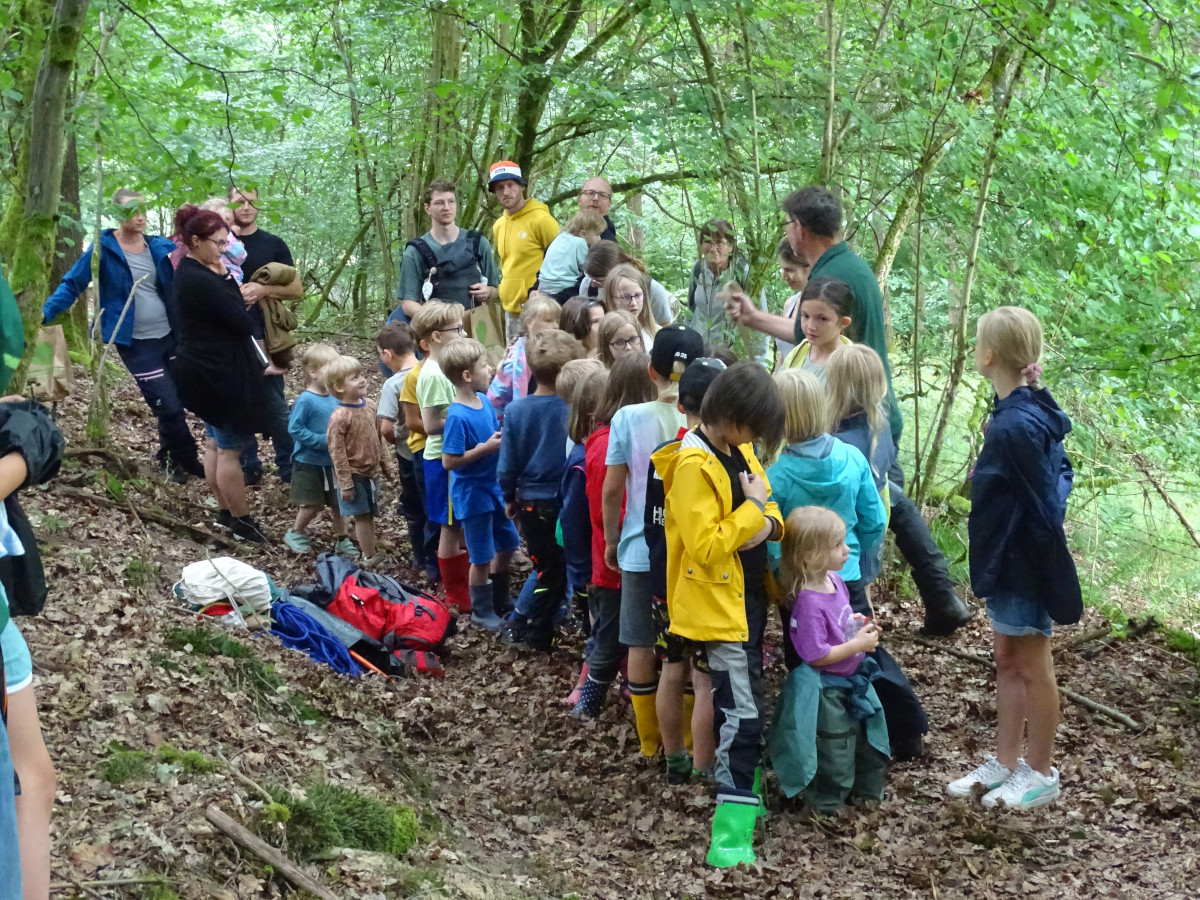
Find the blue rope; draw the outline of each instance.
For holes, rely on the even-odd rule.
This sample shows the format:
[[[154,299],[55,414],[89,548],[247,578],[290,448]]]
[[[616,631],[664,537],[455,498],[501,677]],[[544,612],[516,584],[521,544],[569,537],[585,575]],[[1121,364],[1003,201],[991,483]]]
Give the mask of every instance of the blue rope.
[[[356,677],[362,674],[362,669],[351,657],[346,647],[339,641],[318,621],[290,603],[278,601],[272,605],[272,618],[274,622],[271,632],[280,638],[285,647],[303,651],[315,661],[329,666],[340,674]]]

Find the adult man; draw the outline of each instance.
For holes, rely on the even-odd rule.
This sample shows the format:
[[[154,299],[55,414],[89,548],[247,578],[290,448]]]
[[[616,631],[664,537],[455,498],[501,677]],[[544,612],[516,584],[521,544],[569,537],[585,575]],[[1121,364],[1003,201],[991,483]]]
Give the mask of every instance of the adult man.
[[[534,285],[547,248],[560,231],[559,226],[544,203],[532,198],[526,199],[524,189],[527,183],[518,164],[504,159],[490,166],[488,187],[505,211],[493,226],[495,248],[500,260],[502,274],[498,295],[505,312],[507,339],[511,342],[519,332],[519,316],[530,290]]]
[[[410,319],[429,298],[462,304],[466,310],[499,297],[498,285],[500,281],[490,244],[480,232],[461,228],[456,223],[457,209],[456,188],[450,181],[434,180],[423,194],[424,209],[430,220],[430,229],[423,235],[408,242],[404,250],[397,295],[404,317]],[[423,294],[427,282],[431,291],[428,298]]]
[[[617,236],[616,227],[608,215],[612,204],[612,188],[608,180],[600,176],[594,176],[586,180],[581,189],[578,204],[580,209],[592,209],[604,217],[606,227],[599,239],[617,242]]]
[[[264,297],[273,297],[282,301],[296,300],[304,294],[299,274],[288,286],[265,285],[252,282],[251,278],[258,268],[272,262],[294,267],[293,258],[285,241],[278,236],[258,227],[257,220],[261,206],[256,189],[235,186],[230,188],[228,195],[238,236],[245,248],[247,255],[242,265],[246,277],[240,291],[256,323],[255,337],[265,341],[265,325],[258,301]],[[262,419],[267,423],[264,435],[272,440],[278,475],[282,481],[290,482],[292,465],[293,441],[288,431],[288,410],[284,392],[283,371],[272,365],[265,370],[268,390],[264,392],[268,406]],[[240,455],[246,485],[260,484],[262,477],[262,465],[258,458],[257,440],[252,440]]]
[[[842,206],[837,196],[824,187],[811,186],[788,195],[783,202],[786,238],[797,256],[811,265],[809,283],[826,276],[847,284],[856,302],[849,337],[876,350],[883,363],[888,381],[889,421],[894,441],[898,447],[903,423],[892,387],[880,290],[871,267],[849,247],[842,233]],[[912,575],[926,607],[924,630],[928,633],[947,635],[969,620],[972,614],[954,590],[944,558],[914,503],[903,492],[904,475],[897,462],[889,473],[892,507],[889,525],[895,536],[897,547],[912,568]],[[762,311],[743,294],[730,314],[746,326],[797,344],[804,338],[798,314],[794,320]]]

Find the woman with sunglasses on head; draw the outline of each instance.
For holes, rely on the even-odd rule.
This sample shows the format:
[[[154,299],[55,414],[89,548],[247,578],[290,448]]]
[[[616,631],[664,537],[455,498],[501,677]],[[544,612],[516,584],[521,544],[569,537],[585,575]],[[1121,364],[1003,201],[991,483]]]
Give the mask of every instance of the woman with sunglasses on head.
[[[118,226],[101,232],[97,314],[93,327],[99,327],[103,341],[113,343],[157,421],[159,440],[158,461],[172,480],[183,484],[189,476],[203,477],[203,469],[169,363],[175,357],[174,311],[171,300],[174,271],[169,258],[176,245],[164,236],[146,236],[146,200],[143,194],[121,187],[113,196],[109,213],[118,220]],[[91,281],[92,248],[90,244],[43,305],[43,324],[47,324],[74,305]]]

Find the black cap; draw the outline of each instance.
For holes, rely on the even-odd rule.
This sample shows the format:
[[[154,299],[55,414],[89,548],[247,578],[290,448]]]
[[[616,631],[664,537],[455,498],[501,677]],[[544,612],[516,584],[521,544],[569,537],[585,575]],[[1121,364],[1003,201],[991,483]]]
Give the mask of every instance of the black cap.
[[[712,383],[727,367],[721,360],[711,357],[701,357],[690,363],[680,379],[678,401],[684,410],[694,415],[699,415],[704,397]]]
[[[704,344],[703,339],[698,332],[684,325],[674,324],[663,327],[654,336],[650,356],[652,368],[662,377],[676,382],[692,361],[702,356],[704,352]],[[676,369],[676,363],[682,364]]]

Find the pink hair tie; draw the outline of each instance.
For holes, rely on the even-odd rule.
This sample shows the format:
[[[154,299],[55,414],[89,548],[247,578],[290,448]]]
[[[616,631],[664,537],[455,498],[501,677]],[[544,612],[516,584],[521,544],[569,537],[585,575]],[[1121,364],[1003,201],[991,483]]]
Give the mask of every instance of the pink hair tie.
[[[1043,372],[1042,366],[1036,362],[1028,365],[1022,369],[1020,373],[1027,383],[1032,384],[1039,383]]]

